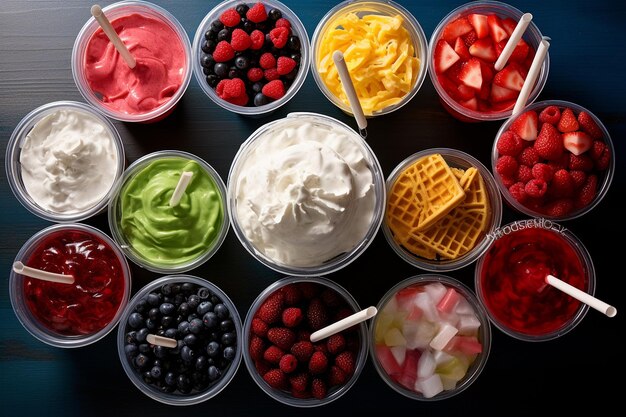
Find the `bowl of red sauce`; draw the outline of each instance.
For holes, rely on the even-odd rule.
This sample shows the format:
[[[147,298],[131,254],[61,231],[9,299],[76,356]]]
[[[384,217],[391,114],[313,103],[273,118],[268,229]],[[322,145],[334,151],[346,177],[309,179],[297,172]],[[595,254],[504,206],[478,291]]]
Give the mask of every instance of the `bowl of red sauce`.
[[[43,342],[56,347],[69,348],[85,346],[98,341],[110,332],[118,322],[125,307],[128,303],[131,291],[131,275],[129,265],[117,244],[103,232],[91,226],[80,224],[57,224],[41,230],[24,243],[17,255],[10,274],[9,283],[10,301],[18,320],[31,335]],[[39,272],[32,273],[30,268],[48,275],[53,274],[64,282],[57,282],[33,277]]]

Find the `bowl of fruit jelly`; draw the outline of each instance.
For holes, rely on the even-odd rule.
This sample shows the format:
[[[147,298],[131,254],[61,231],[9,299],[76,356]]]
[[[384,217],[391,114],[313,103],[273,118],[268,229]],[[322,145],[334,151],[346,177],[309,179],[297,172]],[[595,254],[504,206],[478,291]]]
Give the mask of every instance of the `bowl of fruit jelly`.
[[[169,405],[180,406],[197,404],[218,395],[230,382],[235,375],[241,361],[241,320],[235,305],[221,289],[207,280],[189,275],[169,275],[155,280],[138,291],[128,304],[121,319],[117,337],[118,353],[123,368],[131,382],[142,392],[150,398]],[[166,344],[152,340],[156,336],[165,338]]]
[[[550,274],[587,293],[594,295],[596,281],[595,272],[590,255],[577,237],[564,227],[547,219],[540,218],[515,221],[500,228],[493,235],[493,243],[476,265],[475,274],[475,287],[479,298],[493,324],[503,332],[515,338],[526,341],[548,341],[564,335],[578,325],[589,310],[588,306],[546,283],[546,276]]]
[[[70,284],[46,281],[19,274],[12,270],[9,278],[10,300],[17,318],[27,331],[41,341],[55,347],[71,348],[86,346],[99,340],[109,333],[118,322],[131,295],[131,273],[125,257],[115,242],[100,230],[84,224],[58,224],[44,229],[35,234],[22,246],[15,259],[28,267],[57,274],[70,275],[74,278],[74,283]]]
[[[534,102],[522,112],[503,123],[494,140],[491,162],[493,175],[506,203],[515,210],[530,217],[541,217],[557,221],[563,221],[577,218],[587,213],[600,203],[610,188],[615,170],[615,151],[612,140],[605,126],[592,112],[577,104],[559,100]]]
[[[542,39],[542,34],[532,20],[518,44],[502,69],[498,71],[493,67],[523,13],[514,7],[504,3],[495,1],[477,1],[464,4],[456,8],[443,18],[434,31],[430,39],[429,48],[430,53],[429,72],[431,80],[445,109],[453,116],[462,121],[471,122],[501,120],[510,116],[537,49]],[[542,90],[547,80],[550,63],[548,53],[542,64],[536,82],[529,95],[527,103],[534,102]]]
[[[251,1],[227,0],[220,3],[208,12],[197,28],[192,47],[194,58],[193,66],[195,77],[204,93],[215,103],[228,111],[248,116],[268,114],[284,105],[295,96],[304,83],[309,69],[309,40],[305,27],[295,13],[284,4],[276,0]]]
[[[374,365],[381,378],[395,391],[411,399],[427,401],[446,399],[458,394],[468,388],[478,377],[484,369],[489,355],[491,343],[491,330],[488,316],[472,291],[459,281],[440,274],[425,274],[411,277],[399,282],[382,297],[378,305],[378,312],[370,327],[370,354]]]
[[[325,96],[336,106],[348,114],[353,114],[350,105],[332,57],[335,51],[341,51],[344,55],[356,93],[364,113],[367,117],[388,114],[404,106],[417,94],[426,76],[428,64],[428,50],[427,39],[419,23],[411,13],[400,5],[392,1],[361,0],[357,1],[349,0],[341,2],[328,11],[318,24],[313,34],[311,43],[312,55],[312,72],[317,85]]]
[[[356,300],[343,288],[331,280],[321,277],[285,277],[273,283],[260,293],[249,310],[245,320],[243,333],[244,361],[254,381],[270,397],[286,405],[305,408],[325,405],[340,398],[355,384],[367,360],[367,328],[365,323],[361,323],[314,343],[309,340],[312,332],[361,310]]]

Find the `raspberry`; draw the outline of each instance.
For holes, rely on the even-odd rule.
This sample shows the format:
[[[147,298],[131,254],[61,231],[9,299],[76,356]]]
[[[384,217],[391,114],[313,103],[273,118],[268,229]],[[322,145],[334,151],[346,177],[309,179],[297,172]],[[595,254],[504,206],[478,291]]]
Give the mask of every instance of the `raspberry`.
[[[523,140],[513,131],[510,130],[503,133],[498,140],[497,145],[497,150],[500,155],[504,155],[517,156],[521,152],[524,147]]]
[[[509,155],[504,155],[499,157],[496,163],[496,172],[502,176],[513,178],[517,175],[518,163],[515,158]]]
[[[559,199],[552,201],[545,206],[544,210],[546,215],[553,217],[563,217],[569,214],[574,208],[574,204],[572,200],[567,198]]]
[[[275,292],[267,298],[259,308],[257,312],[256,316],[265,322],[271,324],[277,322],[281,318],[283,302],[283,294],[280,292]]]
[[[320,295],[320,297],[324,304],[328,307],[338,307],[342,302],[340,295],[334,290],[330,288],[325,288]]]
[[[264,321],[257,317],[254,317],[251,323],[251,329],[252,333],[256,335],[261,337],[265,337],[267,333],[268,329],[268,325]]]
[[[272,346],[268,347],[263,354],[263,359],[267,362],[271,364],[278,364],[283,356],[286,354],[283,350],[276,346],[272,345]]]
[[[525,165],[529,166],[533,166],[539,162],[539,156],[537,152],[534,147],[530,146],[523,149],[518,157],[518,162]]]
[[[264,71],[264,78],[268,81],[270,81],[279,80],[280,74],[279,76],[278,72],[276,68],[270,68]]]
[[[340,385],[344,384],[348,379],[348,377],[344,371],[336,365],[331,365],[328,375],[328,382],[329,386],[333,386]]]
[[[556,197],[570,197],[574,190],[574,184],[568,170],[562,169],[555,172],[550,185],[552,195]]]
[[[585,111],[579,112],[578,119],[577,119],[580,126],[592,139],[601,139],[603,136],[602,130],[599,127],[590,114]]]
[[[556,160],[560,158],[564,150],[563,141],[557,129],[550,124],[544,123],[541,128],[541,130],[537,137],[533,146],[539,156],[548,160]]]
[[[314,298],[320,291],[320,286],[314,283],[310,282],[302,282],[299,284],[299,288],[304,298],[309,300]]]
[[[257,360],[262,358],[265,350],[265,342],[260,337],[256,336],[252,336],[250,341],[249,350],[250,355],[253,360]]]
[[[561,112],[557,106],[552,105],[547,107],[540,112],[539,117],[539,121],[543,123],[549,123],[555,126],[559,121],[561,117]]]
[[[247,49],[251,46],[252,42],[250,37],[244,30],[237,28],[232,32],[231,39],[230,43],[235,51],[243,51]]]
[[[340,333],[331,336],[327,339],[326,344],[327,349],[329,353],[335,355],[342,352],[346,346],[346,342],[344,336]]]
[[[561,169],[568,169],[569,163],[569,153],[563,153],[558,159],[551,161],[548,162],[548,165],[552,167],[553,171],[555,172]]]
[[[534,178],[531,168],[525,165],[519,165],[516,178],[519,181],[525,183]]]
[[[312,355],[314,351],[313,345],[310,341],[304,340],[295,343],[291,348],[290,351],[297,359],[300,362],[304,363],[308,362]]]
[[[348,375],[352,375],[355,370],[355,355],[350,351],[345,351],[335,356],[335,364],[340,368]]]
[[[263,379],[272,387],[278,389],[282,389],[286,384],[286,375],[279,369],[272,369],[263,375]]]
[[[265,35],[259,30],[254,29],[250,34],[251,44],[250,48],[253,50],[258,50],[262,48],[264,44],[265,40]]]
[[[222,62],[226,62],[234,58],[235,54],[235,51],[231,45],[227,41],[223,40],[217,44],[213,53],[213,57],[215,61],[219,63]]]
[[[321,379],[320,378],[316,378],[312,380],[311,387],[312,396],[318,399],[322,399],[326,397],[327,389],[325,382]]]
[[[281,49],[286,45],[289,38],[290,30],[284,27],[278,27],[271,30],[269,34],[270,39],[273,44],[276,48]]]
[[[505,188],[510,188],[511,186],[517,182],[515,176],[511,177],[507,176],[503,176],[502,175],[501,180]]]
[[[575,199],[574,203],[576,208],[582,208],[588,205],[592,202],[596,195],[597,191],[597,175],[589,175],[585,183],[578,193]]]
[[[290,354],[285,354],[280,359],[279,364],[279,368],[286,374],[292,373],[296,370],[298,363],[298,362],[294,355]]]
[[[265,21],[267,18],[267,13],[265,8],[263,4],[259,2],[255,3],[246,13],[247,19],[255,23],[259,23]]]
[[[260,68],[256,67],[254,68],[250,68],[247,73],[247,77],[252,83],[259,81],[263,78],[264,74],[263,70]]]
[[[263,375],[272,369],[270,364],[269,364],[265,361],[261,359],[254,362],[255,368],[259,374],[259,375]]]
[[[259,59],[259,65],[262,69],[266,69],[275,68],[276,66],[276,59],[271,53],[267,52],[261,55]]]
[[[300,329],[298,332],[297,337],[298,341],[308,341],[310,340],[311,332],[305,329]]]
[[[572,132],[579,130],[579,124],[573,112],[570,108],[566,108],[562,113],[561,117],[558,123],[557,128],[561,133]]]
[[[509,192],[514,199],[523,204],[526,199],[527,199],[527,195],[525,191],[525,184],[521,182],[517,182],[508,188]]]
[[[303,315],[301,309],[296,307],[291,307],[284,310],[282,314],[282,320],[283,324],[287,327],[295,327],[303,320]]]
[[[316,298],[310,302],[307,312],[307,321],[311,329],[315,331],[320,329],[328,324],[328,317],[325,305],[321,301],[320,299]]]
[[[220,15],[219,19],[224,25],[225,26],[232,27],[236,26],[240,23],[241,19],[241,17],[237,11],[233,8],[230,8],[225,11]]]
[[[341,308],[337,313],[334,318],[334,321],[338,321],[343,319],[353,314],[355,312],[354,311],[348,308]],[[345,330],[349,330],[351,329],[356,328],[356,326],[354,326],[347,329]]]
[[[323,352],[317,351],[314,352],[309,361],[308,367],[309,371],[313,374],[320,374],[326,371],[328,364],[328,360],[326,356]]]
[[[306,391],[309,377],[307,372],[302,372],[290,377],[289,378],[289,382],[291,386],[292,390],[301,392]]]
[[[545,181],[540,180],[536,179],[533,179],[526,183],[525,187],[525,191],[528,196],[536,198],[541,197],[546,193],[547,189],[547,185]]]
[[[278,58],[277,63],[277,71],[279,75],[285,75],[291,72],[296,66],[296,61],[291,58],[282,56]]]
[[[284,350],[289,350],[292,346],[296,339],[296,335],[292,330],[282,327],[276,327],[274,328],[270,328],[267,333],[267,339],[274,344],[280,348]]]
[[[246,94],[246,90],[244,82],[238,78],[231,79],[224,79],[219,82],[216,88],[216,91],[219,97],[224,98],[222,99],[236,98],[240,97]]]
[[[577,155],[573,154],[569,154],[569,162],[568,166],[569,170],[579,170],[587,172],[593,170],[594,162],[589,155],[585,154]]]
[[[580,189],[584,184],[588,175],[585,172],[577,170],[573,170],[569,172],[572,179],[573,184],[575,189]]]
[[[298,286],[294,284],[290,284],[282,287],[281,291],[283,292],[284,296],[285,305],[290,306],[295,305],[300,302],[302,295],[300,290]]]
[[[548,183],[552,179],[554,172],[551,166],[543,163],[536,163],[532,168],[532,173],[534,178],[542,180]]]
[[[276,27],[284,27],[288,29],[292,28],[291,27],[291,23],[286,19],[284,18],[280,18],[276,21],[275,26]]]
[[[285,92],[284,83],[280,80],[272,80],[263,86],[262,91],[263,94],[268,97],[277,100],[284,96]],[[313,329],[316,330],[318,329]]]

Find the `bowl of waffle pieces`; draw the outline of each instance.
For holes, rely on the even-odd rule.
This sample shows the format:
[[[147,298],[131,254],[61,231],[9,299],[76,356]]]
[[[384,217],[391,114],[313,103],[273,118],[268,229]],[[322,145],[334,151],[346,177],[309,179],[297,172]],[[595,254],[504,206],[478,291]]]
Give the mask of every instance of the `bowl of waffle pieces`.
[[[386,180],[387,200],[382,228],[384,236],[391,247],[402,259],[416,267],[429,271],[451,271],[469,265],[485,252],[491,240],[491,233],[500,226],[502,215],[502,200],[491,172],[479,161],[467,153],[449,148],[432,148],[415,153],[399,163]]]

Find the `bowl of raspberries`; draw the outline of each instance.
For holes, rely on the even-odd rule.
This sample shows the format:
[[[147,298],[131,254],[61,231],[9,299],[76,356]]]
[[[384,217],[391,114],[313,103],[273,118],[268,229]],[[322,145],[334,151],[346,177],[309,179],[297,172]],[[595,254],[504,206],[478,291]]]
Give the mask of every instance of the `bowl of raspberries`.
[[[313,343],[309,338],[313,332],[361,310],[355,300],[343,287],[324,277],[285,277],[273,283],[260,293],[250,308],[244,322],[243,337],[243,353],[244,361],[253,379],[264,392],[274,399],[286,405],[305,408],[325,405],[343,396],[356,382],[367,360],[367,325],[363,322]]]
[[[196,79],[207,96],[222,108],[243,115],[262,115],[273,111],[285,104],[298,92],[306,78],[309,66],[309,41],[305,27],[293,11],[283,4],[275,0],[252,1],[238,0],[226,0],[209,11],[198,27],[193,42],[194,61],[193,66]]]
[[[554,220],[568,220],[580,217],[597,205],[607,193],[613,178],[615,167],[613,143],[607,129],[593,113],[581,106],[567,101],[551,100],[534,103],[506,121],[497,133],[492,152],[492,170],[497,183],[506,202],[517,211],[533,217],[541,217]]]

